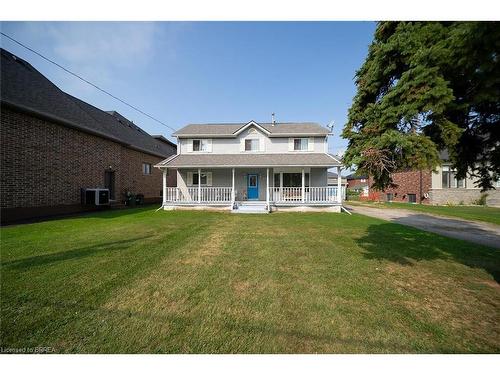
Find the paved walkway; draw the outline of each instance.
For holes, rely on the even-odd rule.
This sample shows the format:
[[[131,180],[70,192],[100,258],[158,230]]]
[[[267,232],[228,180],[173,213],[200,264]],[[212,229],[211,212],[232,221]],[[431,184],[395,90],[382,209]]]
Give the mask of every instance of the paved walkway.
[[[500,248],[500,226],[494,224],[437,216],[429,214],[417,213],[413,211],[401,209],[383,208],[378,208],[363,206],[352,206],[346,205],[347,209],[352,212],[410,226],[427,231],[450,237],[464,240],[491,247]]]

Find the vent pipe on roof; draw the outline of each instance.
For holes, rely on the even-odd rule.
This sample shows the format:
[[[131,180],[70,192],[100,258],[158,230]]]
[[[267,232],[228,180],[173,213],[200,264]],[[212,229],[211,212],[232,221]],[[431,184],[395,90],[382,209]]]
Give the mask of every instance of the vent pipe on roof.
[[[272,126],[275,126],[276,123],[275,118],[275,113],[272,113]]]

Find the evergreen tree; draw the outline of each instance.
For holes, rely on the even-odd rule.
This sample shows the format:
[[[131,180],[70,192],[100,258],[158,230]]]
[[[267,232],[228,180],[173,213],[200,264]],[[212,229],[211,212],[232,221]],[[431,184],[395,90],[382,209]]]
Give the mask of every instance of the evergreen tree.
[[[377,28],[365,62],[357,72],[355,78],[357,89],[342,136],[350,141],[343,162],[348,166],[357,166],[360,171],[374,177],[374,188],[383,189],[393,185],[391,173],[409,169],[433,169],[440,164],[439,152],[446,149],[450,159],[457,171],[457,178],[464,178],[468,172],[479,178],[479,186],[484,190],[492,188],[492,182],[500,176],[500,24],[491,22],[380,22]]]

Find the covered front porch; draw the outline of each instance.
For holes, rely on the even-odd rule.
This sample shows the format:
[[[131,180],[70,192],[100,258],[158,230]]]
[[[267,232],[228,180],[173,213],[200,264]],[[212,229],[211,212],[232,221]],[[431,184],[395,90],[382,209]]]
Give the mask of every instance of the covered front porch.
[[[338,186],[328,186],[327,167],[274,167],[216,168],[177,168],[177,187],[167,187],[165,177],[163,189],[163,205],[167,208],[172,208],[180,206],[205,207],[217,206],[226,207],[233,210],[245,204],[263,204],[269,212],[274,207],[323,206],[340,206],[342,202],[342,188],[339,180]],[[340,174],[340,166],[336,171]]]

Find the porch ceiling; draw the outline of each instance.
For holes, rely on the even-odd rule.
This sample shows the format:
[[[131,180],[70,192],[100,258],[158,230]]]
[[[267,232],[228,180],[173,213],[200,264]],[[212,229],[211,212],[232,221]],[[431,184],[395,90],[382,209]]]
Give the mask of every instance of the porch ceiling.
[[[322,153],[300,153],[250,154],[243,153],[239,154],[180,154],[165,160],[157,164],[156,167],[181,168],[190,168],[209,167],[214,168],[237,167],[274,167],[283,166],[318,167],[328,167],[341,166],[339,160],[330,154]]]

